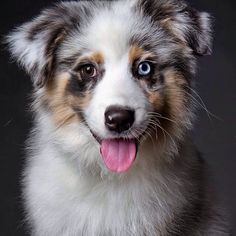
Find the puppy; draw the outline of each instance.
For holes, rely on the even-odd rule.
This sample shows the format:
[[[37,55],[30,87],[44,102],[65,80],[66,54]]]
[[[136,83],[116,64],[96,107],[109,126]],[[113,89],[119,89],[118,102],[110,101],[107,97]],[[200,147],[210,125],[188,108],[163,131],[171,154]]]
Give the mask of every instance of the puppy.
[[[194,78],[197,56],[207,55],[211,53],[211,21],[208,13],[197,11],[182,1],[172,0],[120,0],[116,1],[77,1],[63,2],[43,11],[38,17],[14,30],[7,38],[12,54],[31,76],[34,84],[33,103],[32,107],[35,115],[35,124],[28,142],[28,158],[24,173],[23,195],[28,219],[33,235],[40,236],[181,236],[229,235],[211,197],[204,164],[194,146],[189,135],[194,117]]]

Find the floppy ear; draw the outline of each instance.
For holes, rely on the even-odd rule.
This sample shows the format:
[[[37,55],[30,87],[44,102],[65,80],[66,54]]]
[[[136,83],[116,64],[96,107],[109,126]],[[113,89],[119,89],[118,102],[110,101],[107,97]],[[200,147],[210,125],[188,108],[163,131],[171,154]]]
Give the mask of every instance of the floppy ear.
[[[208,13],[204,12],[199,12],[189,6],[183,1],[171,0],[166,1],[166,0],[155,1],[151,0],[141,0],[143,9],[144,12],[152,17],[152,18],[176,37],[182,42],[191,48],[195,54],[201,56],[206,55],[210,55],[212,51],[212,17]]]
[[[199,12],[192,8],[187,7],[176,14],[176,16],[169,22],[170,30],[185,43],[190,46],[195,54],[201,56],[206,55],[210,55],[212,52],[212,30],[211,17],[208,13],[204,12]]]
[[[26,23],[19,27],[15,29],[12,33],[8,35],[7,40],[12,56],[19,62],[30,75],[32,78],[33,82],[36,87],[42,87],[52,78],[55,71],[56,60],[56,54],[59,47],[61,43],[65,37],[70,26],[72,21],[68,18],[70,14],[66,14],[65,6],[58,5],[50,9],[44,11],[36,18],[30,22]]]

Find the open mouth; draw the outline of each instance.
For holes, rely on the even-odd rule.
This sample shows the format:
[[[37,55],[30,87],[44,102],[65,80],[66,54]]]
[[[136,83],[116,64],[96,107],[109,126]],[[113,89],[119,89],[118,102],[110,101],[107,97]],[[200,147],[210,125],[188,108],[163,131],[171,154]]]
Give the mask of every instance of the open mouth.
[[[100,151],[103,161],[106,166],[110,171],[120,173],[125,172],[131,167],[134,162],[135,161],[138,147],[138,141],[135,139],[125,139],[121,138],[113,139],[100,139],[98,136],[94,135],[92,131],[91,131],[96,140],[99,142],[100,146]]]

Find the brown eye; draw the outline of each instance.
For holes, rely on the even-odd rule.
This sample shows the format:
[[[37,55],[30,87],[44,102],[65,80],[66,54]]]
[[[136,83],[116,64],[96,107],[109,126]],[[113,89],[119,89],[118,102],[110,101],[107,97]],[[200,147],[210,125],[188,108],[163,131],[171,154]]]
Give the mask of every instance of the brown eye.
[[[86,64],[88,65],[83,65],[80,69],[80,73],[82,78],[85,79],[93,78],[97,77],[98,72],[97,71],[96,67],[95,66],[91,64]]]

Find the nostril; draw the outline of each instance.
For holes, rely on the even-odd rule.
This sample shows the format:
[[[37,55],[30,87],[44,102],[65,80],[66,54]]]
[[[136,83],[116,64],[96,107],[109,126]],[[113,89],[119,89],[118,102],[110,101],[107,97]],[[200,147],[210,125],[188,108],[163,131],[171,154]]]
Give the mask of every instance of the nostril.
[[[111,131],[114,131],[120,133],[127,130],[133,125],[135,118],[135,114],[134,110],[124,107],[112,106],[108,108],[105,113],[105,124],[107,128]]]

